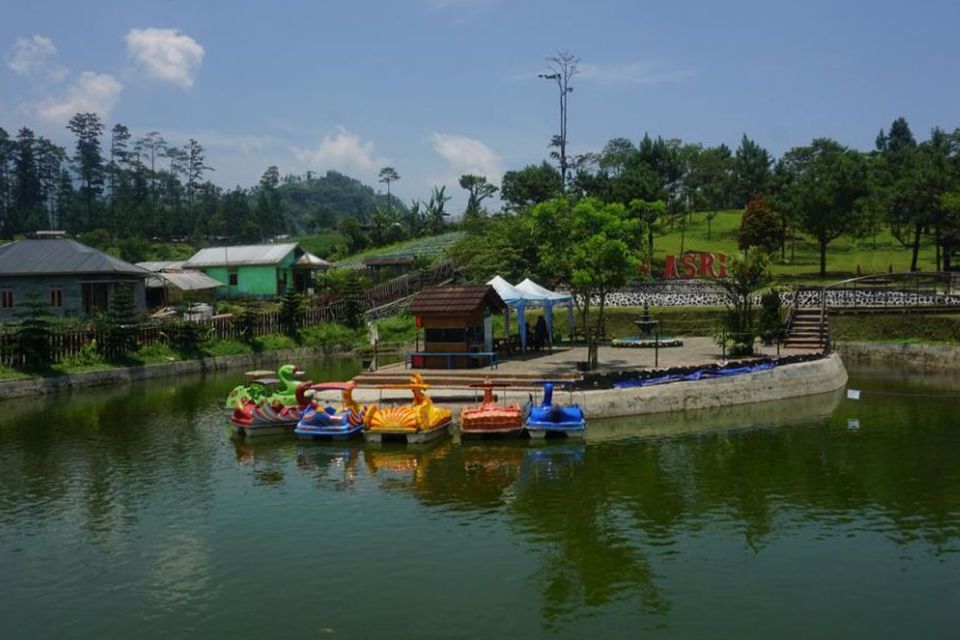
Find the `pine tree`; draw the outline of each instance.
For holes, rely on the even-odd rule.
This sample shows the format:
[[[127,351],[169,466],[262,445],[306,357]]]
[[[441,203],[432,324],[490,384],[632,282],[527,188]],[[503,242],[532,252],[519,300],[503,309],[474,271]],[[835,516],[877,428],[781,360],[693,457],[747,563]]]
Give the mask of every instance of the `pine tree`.
[[[139,325],[139,315],[134,304],[132,288],[125,286],[116,286],[113,290],[108,311],[102,323],[102,336],[101,347],[105,356],[112,359],[123,359],[137,348],[137,336]]]
[[[30,291],[22,302],[18,303],[15,314],[19,321],[16,332],[18,349],[22,360],[22,367],[27,370],[40,371],[48,369],[52,363],[51,333],[52,315],[49,311],[47,302],[39,291]]]
[[[296,339],[299,335],[299,329],[301,322],[301,316],[303,301],[299,293],[294,288],[288,287],[281,298],[281,308],[279,314],[279,318],[282,329],[288,335]]]

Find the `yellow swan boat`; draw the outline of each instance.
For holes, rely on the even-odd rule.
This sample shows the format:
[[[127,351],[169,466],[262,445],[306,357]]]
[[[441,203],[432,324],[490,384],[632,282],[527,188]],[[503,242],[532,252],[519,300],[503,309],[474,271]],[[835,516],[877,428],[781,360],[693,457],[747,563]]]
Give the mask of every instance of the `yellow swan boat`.
[[[409,389],[413,395],[413,401],[406,405],[383,407],[372,405],[367,412],[364,421],[364,437],[367,442],[381,442],[385,439],[399,439],[411,444],[427,442],[440,437],[449,432],[448,428],[452,420],[452,411],[436,406],[425,392],[430,387],[417,372],[411,378],[411,382],[407,384],[381,385],[378,389]]]

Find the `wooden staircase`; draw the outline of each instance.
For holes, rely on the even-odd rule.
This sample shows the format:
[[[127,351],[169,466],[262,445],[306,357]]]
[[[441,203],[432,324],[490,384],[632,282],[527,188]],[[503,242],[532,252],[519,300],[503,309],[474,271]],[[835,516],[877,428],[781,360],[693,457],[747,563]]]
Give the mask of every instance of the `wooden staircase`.
[[[787,348],[811,350],[823,350],[829,342],[829,330],[827,313],[819,306],[815,307],[799,307],[794,310],[789,329],[784,345]],[[824,326],[821,332],[821,319]]]

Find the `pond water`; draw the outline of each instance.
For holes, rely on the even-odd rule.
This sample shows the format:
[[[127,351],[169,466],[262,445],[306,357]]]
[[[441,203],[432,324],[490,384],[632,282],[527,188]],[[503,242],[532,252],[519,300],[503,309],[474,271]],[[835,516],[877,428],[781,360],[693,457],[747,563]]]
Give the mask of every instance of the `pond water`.
[[[584,443],[481,442],[463,445],[449,440],[423,447],[308,444],[284,437],[250,443],[231,439],[219,405],[238,377],[236,372],[0,405],[0,637],[295,637],[392,638],[663,637],[668,638],[955,637],[960,588],[960,402],[956,389],[938,379],[867,370],[851,372],[851,386],[863,390],[857,402],[842,394],[696,414],[593,422]],[[330,361],[307,368],[314,379],[344,378],[357,372],[354,361]]]

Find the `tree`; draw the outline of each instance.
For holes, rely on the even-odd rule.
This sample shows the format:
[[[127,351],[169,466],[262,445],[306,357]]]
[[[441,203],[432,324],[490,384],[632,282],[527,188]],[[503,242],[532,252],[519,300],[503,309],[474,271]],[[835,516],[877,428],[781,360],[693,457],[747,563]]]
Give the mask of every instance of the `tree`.
[[[459,177],[459,185],[464,189],[468,191],[468,201],[464,216],[465,220],[482,217],[482,202],[496,193],[498,189],[495,185],[488,183],[486,177],[477,175],[466,174]]]
[[[193,217],[195,197],[203,181],[204,174],[213,169],[205,164],[205,154],[202,145],[191,137],[184,149],[184,158],[185,162],[184,171],[186,178],[186,186],[185,190],[188,211]],[[193,230],[193,221],[191,220],[189,232]]]
[[[104,183],[104,171],[100,140],[104,127],[97,113],[76,113],[66,126],[76,137],[75,153],[73,158],[81,184],[80,194],[85,204],[85,224],[92,228],[99,226],[99,220],[94,210]]]
[[[542,245],[540,255],[542,267],[570,286],[579,307],[584,334],[588,349],[588,367],[595,368],[598,363],[598,334],[603,328],[607,294],[626,284],[627,280],[634,275],[642,255],[643,222],[628,212],[626,207],[618,203],[610,204],[591,198],[583,199],[574,204],[564,197],[536,205],[532,213]],[[595,299],[597,303],[597,313],[594,324],[590,324],[590,311]]]
[[[813,141],[809,146],[793,148],[784,155],[777,166],[781,205],[791,210],[800,227],[816,239],[819,247],[821,277],[826,277],[826,250],[829,243],[843,234],[854,232],[859,228],[862,216],[860,201],[867,193],[865,164],[860,154],[841,145],[833,140],[820,138]]]
[[[257,199],[257,217],[262,228],[266,230],[269,235],[273,236],[283,233],[286,227],[282,201],[279,191],[280,178],[277,166],[271,165],[260,178]]]
[[[745,253],[752,247],[758,248],[762,251],[771,254],[781,245],[784,231],[783,221],[772,209],[762,196],[749,201],[742,217],[738,237],[738,247]]]
[[[637,152],[637,148],[628,138],[612,138],[605,146],[600,155],[599,162],[599,167],[602,171],[610,173],[615,178],[619,178],[634,156]]]
[[[654,232],[657,227],[658,221],[665,216],[667,209],[666,204],[661,200],[651,202],[637,199],[631,202],[629,207],[630,215],[641,222],[647,238],[647,242],[646,251],[647,257],[652,258],[654,254]]]
[[[929,219],[931,202],[925,202],[927,194],[923,194],[923,161],[915,139],[905,118],[894,119],[887,134],[881,131],[876,140],[878,154],[872,166],[872,180],[878,201],[885,211],[892,235],[904,246],[912,249],[911,271],[916,270],[922,231]]]
[[[284,333],[293,338],[298,338],[303,304],[302,296],[292,287],[288,287],[284,292],[281,298],[281,306],[279,314],[279,320]]]
[[[18,350],[23,362],[23,369],[41,371],[49,368],[52,363],[51,332],[52,315],[48,309],[48,302],[39,291],[33,290],[26,294],[25,299],[16,305],[15,315],[18,320],[16,332]]]
[[[561,193],[562,187],[560,173],[546,161],[539,165],[528,165],[520,170],[506,172],[503,177],[501,185],[501,198],[508,208],[515,209],[540,203],[556,197]]]
[[[430,199],[426,205],[427,213],[426,213],[432,233],[437,234],[442,233],[446,223],[445,220],[450,214],[446,213],[444,209],[446,203],[452,198],[445,193],[445,186],[434,187]]]
[[[137,348],[137,335],[139,324],[139,315],[134,304],[132,287],[118,285],[113,288],[109,303],[108,311],[102,322],[102,332],[101,350],[108,359],[123,359]]]
[[[13,165],[16,154],[17,145],[15,141],[11,139],[7,131],[0,127],[0,234],[8,237],[8,216],[12,213],[13,185]]]
[[[38,213],[42,208],[42,188],[38,172],[35,153],[36,149],[36,141],[33,131],[24,127],[19,130],[16,143],[16,155],[14,161],[14,172],[13,207],[9,210],[4,223],[3,236],[10,238],[15,234],[23,231],[27,219],[35,218]]]
[[[538,75],[544,79],[553,80],[557,83],[559,94],[560,126],[559,133],[553,137],[550,146],[557,148],[557,152],[551,152],[551,156],[559,161],[561,190],[565,190],[568,166],[566,151],[568,139],[567,134],[567,103],[569,94],[573,92],[573,88],[569,84],[572,77],[578,73],[578,67],[579,59],[567,51],[562,51],[547,59],[549,66],[549,72]]]
[[[731,355],[749,355],[753,353],[753,345],[757,334],[754,321],[754,295],[760,290],[768,286],[770,281],[766,253],[748,253],[743,259],[733,258],[728,266],[728,277],[716,280],[716,284],[721,288],[725,295],[728,312],[726,320],[726,328],[733,343],[730,351]]]
[[[390,187],[391,183],[400,179],[400,176],[394,167],[386,166],[381,169],[378,175],[378,181],[387,185],[387,205],[388,211],[392,209],[391,204],[392,205]]]
[[[736,206],[745,206],[747,202],[757,197],[764,195],[770,184],[772,159],[769,152],[744,134],[735,155],[733,166],[733,177],[734,183],[733,192]]]

